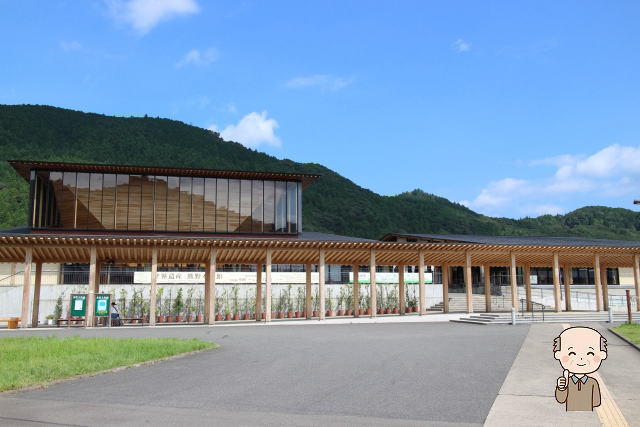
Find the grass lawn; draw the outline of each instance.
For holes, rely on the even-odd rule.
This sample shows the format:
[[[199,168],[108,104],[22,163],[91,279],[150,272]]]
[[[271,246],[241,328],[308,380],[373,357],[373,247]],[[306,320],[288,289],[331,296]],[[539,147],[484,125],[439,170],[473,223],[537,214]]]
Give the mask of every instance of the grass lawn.
[[[625,324],[617,327],[613,328],[616,332],[622,335],[634,343],[640,346],[640,324]]]
[[[0,392],[21,387],[43,383],[57,379],[96,372],[192,351],[217,347],[213,343],[195,339],[159,338],[90,338],[72,337],[66,338],[44,337],[0,338]]]

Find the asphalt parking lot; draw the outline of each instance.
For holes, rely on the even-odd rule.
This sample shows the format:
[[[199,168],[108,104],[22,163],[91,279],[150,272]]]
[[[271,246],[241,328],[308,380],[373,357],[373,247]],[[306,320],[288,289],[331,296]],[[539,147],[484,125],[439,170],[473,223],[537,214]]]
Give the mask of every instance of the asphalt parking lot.
[[[211,340],[220,344],[220,348],[161,363],[61,383],[45,389],[6,394],[0,397],[0,419],[5,423],[19,425],[38,425],[42,422],[75,425],[143,424],[168,425],[186,424],[281,425],[423,425],[428,424],[479,425],[483,423],[529,329],[526,325],[488,327],[449,323],[378,324],[281,326],[124,328],[105,330],[62,329],[53,331],[21,331],[2,335],[16,334],[145,337],[190,337]]]

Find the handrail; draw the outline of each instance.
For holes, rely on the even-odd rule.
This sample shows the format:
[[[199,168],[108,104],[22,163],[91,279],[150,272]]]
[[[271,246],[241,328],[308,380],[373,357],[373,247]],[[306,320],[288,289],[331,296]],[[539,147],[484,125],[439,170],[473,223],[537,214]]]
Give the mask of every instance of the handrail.
[[[521,311],[520,312],[522,317],[524,317],[527,310],[525,310],[525,304],[528,302],[531,304],[531,319],[534,320],[535,316],[535,311],[537,311],[533,308],[538,305],[540,307],[540,311],[542,315],[542,320],[544,323],[545,317],[545,308],[548,308],[544,304],[533,301],[527,301],[528,300],[524,298],[520,298],[521,307]]]

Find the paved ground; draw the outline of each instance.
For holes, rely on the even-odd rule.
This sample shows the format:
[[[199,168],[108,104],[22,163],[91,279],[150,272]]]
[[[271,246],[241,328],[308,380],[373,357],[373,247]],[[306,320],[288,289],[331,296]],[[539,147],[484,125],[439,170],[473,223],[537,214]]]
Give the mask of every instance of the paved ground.
[[[77,425],[140,424],[161,425],[202,424],[229,425],[482,425],[528,332],[529,326],[482,326],[446,323],[380,323],[324,325],[166,328],[116,328],[109,330],[55,330],[56,335],[79,334],[85,336],[176,336],[209,339],[222,345],[218,349],[159,364],[64,383],[42,390],[0,396],[0,425],[40,425],[44,422]],[[52,331],[3,331],[1,336],[32,334],[49,335]]]

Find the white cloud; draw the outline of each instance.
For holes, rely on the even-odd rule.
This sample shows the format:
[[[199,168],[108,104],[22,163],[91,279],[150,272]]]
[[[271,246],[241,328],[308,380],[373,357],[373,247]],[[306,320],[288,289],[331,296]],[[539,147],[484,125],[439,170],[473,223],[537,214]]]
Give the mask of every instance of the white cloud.
[[[105,0],[114,18],[131,26],[141,34],[145,34],[158,24],[162,22],[178,16],[184,15],[195,14],[200,10],[196,0]]]
[[[64,51],[76,51],[81,50],[83,46],[82,45],[81,43],[75,40],[71,41],[61,41],[59,44],[60,49]]]
[[[214,48],[209,48],[201,50],[197,49],[193,49],[189,51],[176,63],[176,67],[180,68],[188,65],[201,66],[206,66],[217,60],[219,56],[218,51]]]
[[[457,39],[453,44],[454,49],[458,52],[467,52],[471,50],[471,44],[462,39]]]
[[[318,74],[314,75],[294,77],[285,83],[285,87],[292,89],[295,89],[309,87],[320,87],[327,90],[338,90],[350,85],[353,83],[353,79],[323,74]]]
[[[252,112],[243,117],[236,125],[227,125],[221,132],[217,125],[213,124],[208,129],[215,132],[219,132],[222,138],[226,140],[238,142],[250,148],[255,148],[261,145],[269,145],[277,147],[281,146],[281,139],[275,135],[275,131],[279,126],[276,120],[268,117],[267,110],[260,113],[256,112]]]
[[[623,146],[614,144],[590,155],[577,155],[569,154],[531,161],[529,167],[552,166],[556,169],[553,174],[537,179],[526,180],[514,178],[507,178],[491,182],[483,188],[474,200],[466,201],[466,206],[487,214],[491,214],[508,208],[514,215],[518,213],[524,215],[557,214],[567,211],[563,207],[551,202],[581,195],[588,195],[590,200],[598,200],[598,198],[631,196],[638,193],[640,186],[640,146]],[[539,204],[530,204],[538,200]]]

